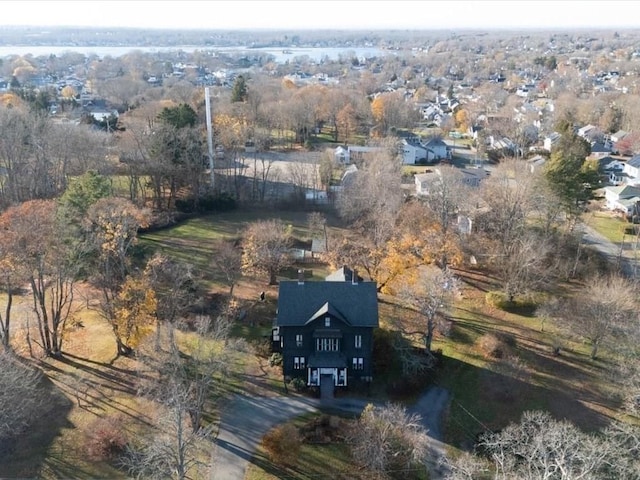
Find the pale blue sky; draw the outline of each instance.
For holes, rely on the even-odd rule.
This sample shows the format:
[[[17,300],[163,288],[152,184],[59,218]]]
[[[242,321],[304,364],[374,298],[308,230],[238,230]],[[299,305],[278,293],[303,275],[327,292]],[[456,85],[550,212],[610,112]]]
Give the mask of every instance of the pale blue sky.
[[[0,0],[0,25],[30,25],[47,26],[56,25],[114,27],[200,28],[221,29],[239,28],[308,29],[413,29],[458,28],[488,29],[497,28],[546,28],[569,27],[623,28],[640,27],[640,2],[632,0],[539,0],[535,1],[527,0],[398,0],[394,1],[310,0],[199,0],[113,1],[91,0],[80,1],[20,0]]]

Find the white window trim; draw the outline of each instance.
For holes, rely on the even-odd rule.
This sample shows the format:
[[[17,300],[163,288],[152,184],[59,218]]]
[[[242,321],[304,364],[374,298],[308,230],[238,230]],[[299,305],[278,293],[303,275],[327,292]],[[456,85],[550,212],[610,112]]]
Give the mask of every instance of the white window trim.
[[[362,348],[362,335],[355,335],[355,339],[354,341],[355,345],[354,345],[356,349],[358,349]]]
[[[305,357],[294,357],[294,369],[297,370],[301,370],[305,369],[306,366]]]

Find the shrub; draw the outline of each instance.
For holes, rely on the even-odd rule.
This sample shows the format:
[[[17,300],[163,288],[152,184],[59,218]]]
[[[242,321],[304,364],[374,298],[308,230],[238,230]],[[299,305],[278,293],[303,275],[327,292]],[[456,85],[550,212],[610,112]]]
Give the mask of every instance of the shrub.
[[[485,296],[485,300],[486,304],[499,309],[504,309],[507,303],[506,295],[502,292],[496,291],[488,291]]]
[[[285,466],[290,465],[296,460],[301,447],[302,439],[297,429],[292,424],[285,424],[285,425],[277,427],[269,431],[263,438],[262,443],[272,462],[279,465]]]
[[[252,347],[256,355],[263,358],[269,358],[272,352],[271,351],[272,347],[270,338],[256,338],[251,341]]]
[[[291,385],[296,392],[300,392],[305,390],[307,386],[305,380],[299,377],[296,377],[291,380]]]
[[[300,428],[299,432],[302,438],[303,443],[314,444],[323,444],[343,442],[345,434],[350,425],[348,421],[336,416],[325,414],[313,417]]]
[[[124,423],[121,417],[117,416],[109,416],[101,418],[97,418],[87,426],[87,439],[85,446],[88,456],[95,461],[113,460],[119,456],[125,451],[128,441],[126,434],[123,427]]]
[[[513,301],[509,301],[505,293],[497,291],[488,291],[485,296],[485,303],[501,310],[514,313],[527,314],[533,314],[533,313],[537,307],[545,302],[547,298],[546,294],[539,292],[533,292],[518,296]]]
[[[502,358],[506,357],[510,349],[515,346],[515,339],[511,336],[502,334],[488,333],[478,339],[478,346],[481,351],[486,357],[495,358]]]
[[[269,363],[271,367],[277,366],[281,366],[283,361],[282,355],[279,353],[274,353],[270,356],[269,361]]]

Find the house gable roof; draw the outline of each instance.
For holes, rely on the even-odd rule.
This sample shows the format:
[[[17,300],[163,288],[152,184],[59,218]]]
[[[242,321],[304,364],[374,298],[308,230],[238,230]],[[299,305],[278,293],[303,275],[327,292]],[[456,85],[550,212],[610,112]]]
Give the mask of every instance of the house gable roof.
[[[618,196],[619,199],[630,198],[637,196],[640,196],[640,188],[630,185],[620,185],[622,186],[611,187],[607,187],[606,190]]]
[[[425,145],[425,147],[433,148],[442,147],[447,147],[447,144],[441,139],[437,137],[433,137],[423,145]]]
[[[319,308],[304,324],[308,324],[314,321],[327,315],[329,315],[340,320],[347,325],[351,324],[339,311],[328,302],[327,302]]]
[[[640,155],[634,155],[627,163],[627,164],[633,167],[640,168]]]
[[[375,282],[361,282],[354,284],[350,282],[330,281],[307,281],[300,283],[296,281],[282,281],[279,287],[278,310],[276,325],[281,326],[303,326],[313,319],[326,313],[333,315],[351,325],[357,327],[378,327],[378,320],[377,286]]]

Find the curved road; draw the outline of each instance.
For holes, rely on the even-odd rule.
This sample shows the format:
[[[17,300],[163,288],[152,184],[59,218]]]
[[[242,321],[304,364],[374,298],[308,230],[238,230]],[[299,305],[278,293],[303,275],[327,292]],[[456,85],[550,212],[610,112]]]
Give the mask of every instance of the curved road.
[[[583,244],[592,247],[603,255],[609,262],[612,265],[619,268],[621,274],[632,279],[636,277],[637,273],[636,262],[632,259],[621,255],[621,250],[620,246],[612,242],[591,227],[585,224],[581,224],[577,227],[582,231],[583,236],[582,239]]]
[[[262,438],[270,429],[292,418],[308,412],[316,411],[323,407],[337,409],[358,415],[369,401],[362,399],[343,398],[339,399],[325,400],[289,396],[269,397],[251,397],[243,395],[238,395],[233,397],[222,414],[218,435],[212,457],[212,480],[240,480],[244,478],[246,469]],[[438,460],[445,453],[441,430],[440,420],[449,402],[448,391],[439,387],[430,387],[408,411],[420,414],[431,439],[431,460],[428,466],[432,473],[431,478],[436,480],[443,477],[443,470],[438,467]]]

